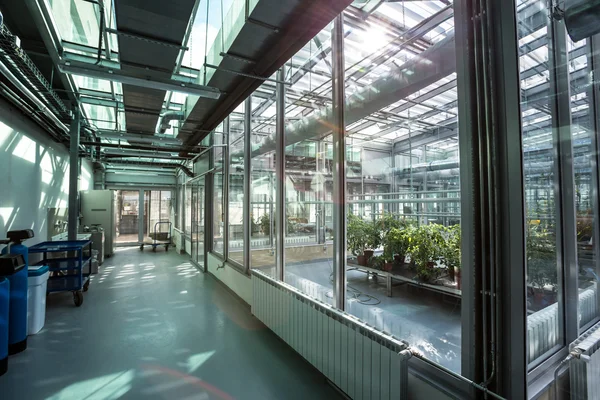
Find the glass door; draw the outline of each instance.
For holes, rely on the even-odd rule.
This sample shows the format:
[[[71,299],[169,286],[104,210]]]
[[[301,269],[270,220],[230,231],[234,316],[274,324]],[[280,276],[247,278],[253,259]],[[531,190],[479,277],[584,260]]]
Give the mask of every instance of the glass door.
[[[166,191],[155,190],[151,191],[145,191],[145,197],[147,206],[146,213],[147,217],[145,220],[144,233],[144,237],[152,236],[153,237],[162,238],[159,240],[164,240],[172,234],[171,219],[171,191]]]
[[[196,187],[197,197],[197,202],[195,207],[197,218],[197,226],[196,228],[198,233],[196,239],[197,244],[195,253],[196,261],[200,266],[204,267],[205,263],[205,248],[204,244],[205,240],[205,186],[204,188],[205,177],[201,177]]]
[[[191,203],[190,207],[191,219],[191,237],[192,243],[191,254],[192,260],[202,267],[204,267],[205,260],[204,248],[204,237],[205,231],[204,226],[205,216],[204,207],[205,197],[204,176],[198,180],[190,184],[189,188],[191,191]]]
[[[139,198],[139,191],[126,191],[116,190],[116,200],[117,206],[115,207],[116,221],[116,241],[117,245],[122,245],[137,244],[139,240]]]
[[[198,187],[196,181],[187,186],[185,190],[190,190],[191,194],[191,200],[189,209],[191,217],[191,256],[192,260],[198,263],[198,259],[197,255],[198,251],[198,237],[199,233],[198,224],[199,217],[197,203],[198,205]]]

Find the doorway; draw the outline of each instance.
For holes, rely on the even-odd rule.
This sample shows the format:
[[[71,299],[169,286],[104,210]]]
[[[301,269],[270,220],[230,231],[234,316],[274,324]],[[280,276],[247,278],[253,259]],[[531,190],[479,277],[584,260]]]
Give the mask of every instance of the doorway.
[[[115,202],[116,240],[117,246],[123,246],[136,245],[143,241],[154,231],[161,232],[170,232],[170,226],[172,211],[172,192],[168,190],[116,190]]]

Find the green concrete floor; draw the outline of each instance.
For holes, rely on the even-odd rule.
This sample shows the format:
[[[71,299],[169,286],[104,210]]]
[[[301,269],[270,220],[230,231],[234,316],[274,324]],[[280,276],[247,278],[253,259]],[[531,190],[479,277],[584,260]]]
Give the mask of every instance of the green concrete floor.
[[[29,346],[26,351],[9,359],[9,372],[0,378],[0,396],[3,400],[16,399],[50,399],[54,400],[77,399],[173,399],[192,400],[215,399],[335,399],[340,397],[325,381],[324,377],[253,317],[246,306],[212,277],[199,272],[189,262],[188,257],[158,249],[156,254],[149,250],[142,252],[134,247],[118,249],[114,256],[106,260],[99,275],[95,276],[80,308],[74,307],[71,293],[52,294],[48,298],[46,326],[38,335],[29,337]]]

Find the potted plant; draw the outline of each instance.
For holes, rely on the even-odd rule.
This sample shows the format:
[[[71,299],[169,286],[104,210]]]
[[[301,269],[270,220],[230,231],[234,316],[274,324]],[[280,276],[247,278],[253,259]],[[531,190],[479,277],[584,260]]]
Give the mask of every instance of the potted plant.
[[[353,214],[348,214],[347,237],[347,243],[348,249],[353,255],[357,257],[357,261],[359,265],[366,266],[368,258],[365,255],[365,250],[367,246],[367,223],[361,218]]]
[[[461,229],[459,224],[445,228],[444,233],[444,238],[445,240],[442,249],[442,259],[448,270],[451,279],[457,283],[457,288],[461,290]]]
[[[379,224],[375,221],[364,221],[364,233],[366,240],[366,249],[364,250],[364,254],[367,258],[371,258],[374,254],[374,250],[380,247],[382,239],[382,233],[379,228]]]
[[[266,236],[270,236],[271,226],[270,216],[267,214],[263,214],[258,221],[260,226],[260,229]]]
[[[414,230],[411,240],[409,250],[411,257],[415,264],[417,272],[416,278],[424,282],[431,282],[439,277],[439,269],[435,267],[435,263],[441,258],[441,250],[443,245],[444,239],[441,233],[442,227],[436,224],[423,225]]]
[[[384,257],[388,260],[394,260],[397,264],[402,265],[404,264],[407,252],[410,245],[411,233],[412,229],[408,227],[403,229],[399,228],[393,228],[389,230],[382,240],[384,248]]]
[[[385,270],[385,260],[383,256],[374,256],[369,259],[367,263],[368,267],[378,270]]]

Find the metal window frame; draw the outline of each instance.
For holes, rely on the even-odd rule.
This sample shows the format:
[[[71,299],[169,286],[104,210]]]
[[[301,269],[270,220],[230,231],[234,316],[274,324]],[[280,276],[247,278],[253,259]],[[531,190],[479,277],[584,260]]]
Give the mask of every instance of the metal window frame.
[[[286,156],[285,135],[286,91],[284,83],[278,83],[276,87],[276,133],[275,174],[278,178],[276,182],[275,197],[275,267],[275,278],[281,281],[285,281],[285,242],[286,232],[285,228],[286,214],[286,175],[285,160]],[[278,81],[283,82],[285,79],[285,65],[278,71]]]
[[[595,153],[592,159],[592,192],[591,197],[594,199],[592,204],[594,221],[593,249],[596,263],[596,273],[600,272],[600,174],[598,170],[600,167],[600,141],[597,136],[597,132],[600,132],[600,33],[588,39],[587,47],[588,57],[588,68],[592,78],[588,93],[590,116],[595,134],[591,134],[591,140],[592,148]],[[600,320],[600,315],[599,315],[580,329],[580,334],[591,327]],[[598,298],[598,304],[600,307],[600,295]]]
[[[346,195],[347,191],[346,182],[347,167],[346,160],[346,132],[344,112],[345,108],[345,69],[344,46],[344,13],[340,13],[334,20],[332,36],[332,62],[333,72],[332,80],[333,92],[332,96],[333,112],[332,119],[333,125],[332,130],[333,152],[333,228],[334,234],[333,257],[333,303],[335,307],[343,311],[346,307],[346,254],[347,250],[346,231],[347,220],[346,205]]]

